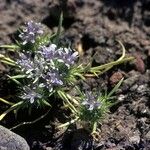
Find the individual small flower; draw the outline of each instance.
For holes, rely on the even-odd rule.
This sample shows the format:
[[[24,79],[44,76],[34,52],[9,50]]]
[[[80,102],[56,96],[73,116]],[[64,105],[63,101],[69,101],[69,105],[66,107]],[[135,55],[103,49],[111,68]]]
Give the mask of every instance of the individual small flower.
[[[66,65],[69,69],[70,67],[70,66],[74,64],[78,57],[78,52],[72,52],[74,51],[69,48],[61,48],[63,47],[57,48],[58,47],[54,44],[52,44],[48,47],[44,46],[42,46],[39,52],[45,59],[45,60],[49,62],[50,61],[56,61],[64,63],[64,65]]]
[[[35,102],[35,100],[43,98],[42,97],[42,95],[36,92],[36,88],[34,87],[31,89],[30,87],[26,86],[23,88],[24,92],[23,95],[21,97],[22,99],[27,100],[31,103],[31,104]]]
[[[47,73],[45,77],[46,82],[46,86],[49,90],[50,91],[54,90],[53,89],[53,87],[60,86],[62,86],[64,84],[62,80],[61,81],[61,77],[58,71],[59,70],[53,70],[52,72],[52,70],[48,72]]]
[[[43,66],[45,62],[44,62],[42,58],[39,58],[36,54],[34,58],[32,58],[32,54],[28,53],[24,54],[25,53],[21,53],[20,52],[19,57],[17,61],[17,63],[21,69],[22,72],[26,74],[28,78],[32,78],[32,79],[34,78],[41,77],[43,72],[43,68],[44,70]]]
[[[31,70],[32,72],[34,64],[33,63],[30,58],[31,57],[30,54],[26,54],[26,55],[23,53],[19,53],[19,60],[18,58],[17,63],[23,70],[24,72],[24,70],[28,71],[26,70],[30,71]]]
[[[26,27],[22,30],[24,31],[18,36],[23,40],[23,45],[24,45],[29,42],[34,43],[35,43],[36,37],[39,35],[43,34],[43,31],[41,23],[37,23],[32,21],[30,21],[26,23]]]
[[[59,49],[58,50],[59,54],[58,58],[62,60],[65,64],[68,68],[69,67],[74,64],[78,57],[78,52],[76,51],[77,52],[72,52],[74,51],[69,48],[61,48]]]
[[[48,47],[44,46],[41,47],[39,53],[47,60],[51,60],[55,58],[56,56],[56,50],[57,46],[54,44],[52,44]]]
[[[101,105],[101,104],[98,100],[98,96],[97,95],[93,95],[93,93],[91,92],[86,92],[85,97],[85,99],[82,103],[82,105],[86,107],[87,109],[91,111],[100,107]]]
[[[54,44],[50,44],[48,47],[44,46],[41,46],[38,50],[33,53],[28,51],[23,53],[19,53],[19,57],[17,61],[18,66],[20,67],[22,72],[26,75],[27,78],[30,78],[31,82],[35,83],[39,83],[40,87],[46,88],[46,90],[48,89],[50,93],[56,87],[60,87],[65,85],[67,82],[66,83],[66,78],[68,78],[70,72],[69,71],[70,67],[73,66],[78,56],[78,54],[77,52],[73,52],[69,47],[69,49],[65,48],[56,48],[58,47]]]

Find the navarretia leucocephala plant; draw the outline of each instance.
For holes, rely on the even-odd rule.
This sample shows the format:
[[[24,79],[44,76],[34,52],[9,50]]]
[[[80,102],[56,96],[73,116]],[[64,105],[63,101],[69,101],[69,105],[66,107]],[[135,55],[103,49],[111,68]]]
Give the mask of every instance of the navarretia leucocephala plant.
[[[18,95],[18,100],[14,102],[10,102],[0,97],[0,101],[10,105],[10,108],[0,115],[0,120],[2,120],[10,111],[17,110],[21,108],[26,108],[30,110],[35,106],[40,109],[40,107],[44,107],[46,105],[51,107],[50,102],[50,98],[53,94],[57,99],[57,97],[61,98],[66,109],[70,109],[71,113],[70,117],[70,121],[63,124],[57,128],[66,127],[72,123],[79,122],[82,124],[86,122],[91,132],[95,132],[97,128],[97,125],[102,118],[109,112],[109,109],[113,104],[112,100],[111,102],[112,95],[119,87],[122,83],[123,79],[108,93],[103,94],[98,91],[98,92],[87,91],[84,93],[77,83],[78,80],[82,80],[85,81],[87,77],[97,77],[111,68],[116,65],[132,60],[134,58],[125,56],[125,49],[122,43],[118,41],[122,48],[122,53],[121,57],[117,60],[109,63],[94,67],[91,67],[90,63],[86,65],[81,64],[78,60],[80,56],[78,51],[74,50],[70,47],[65,47],[62,45],[60,45],[59,39],[61,34],[62,20],[62,15],[61,15],[58,28],[57,33],[50,35],[45,32],[44,27],[41,23],[37,23],[33,21],[27,22],[24,27],[19,30],[20,34],[17,36],[21,39],[15,43],[17,44],[7,45],[2,45],[1,48],[6,48],[12,51],[17,54],[17,58],[13,59],[2,54],[0,54],[0,61],[5,64],[12,66],[16,71],[16,75],[6,75],[9,79],[14,81],[18,86],[21,92]],[[69,92],[71,88],[75,88],[78,94],[76,98],[76,96],[72,96]],[[22,123],[19,125],[15,127],[17,127],[27,123]]]

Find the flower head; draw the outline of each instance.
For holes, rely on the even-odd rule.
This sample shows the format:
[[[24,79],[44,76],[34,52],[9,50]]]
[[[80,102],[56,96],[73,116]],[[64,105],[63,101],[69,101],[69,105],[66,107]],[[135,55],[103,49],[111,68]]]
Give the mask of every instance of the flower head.
[[[28,71],[26,70],[31,71],[32,71],[34,67],[33,68],[34,65],[32,61],[31,62],[31,58],[30,54],[26,54],[26,55],[23,53],[19,53],[19,60],[18,58],[17,63],[23,70],[21,71]]]
[[[31,88],[27,86],[26,85],[23,89],[24,91],[23,95],[21,97],[22,99],[27,100],[31,103],[31,104],[35,102],[35,100],[42,98],[42,95],[36,92],[36,88],[35,87]]]
[[[31,79],[31,82],[35,83],[39,83],[40,87],[42,87],[49,91],[50,92],[52,92],[55,87],[60,87],[65,86],[66,83],[70,83],[65,81],[68,79],[70,71],[68,70],[74,65],[76,60],[78,56],[78,54],[77,52],[73,52],[70,48],[56,48],[58,47],[54,44],[50,44],[49,46],[42,46],[36,51],[32,52],[28,51],[23,53],[19,53],[19,57],[17,61],[17,63],[21,69],[21,70],[26,76],[26,77]]]
[[[47,73],[45,76],[46,84],[46,86],[50,92],[51,91],[53,90],[53,87],[60,86],[62,86],[64,84],[61,78],[61,76],[58,71],[59,70],[54,69],[56,70],[51,70],[48,72]]]
[[[34,78],[42,76],[43,70],[43,66],[45,62],[44,63],[43,59],[38,57],[37,55],[33,58],[32,59],[32,54],[28,53],[24,54],[25,53],[20,53],[19,56],[20,56],[18,60],[17,59],[17,63],[21,69],[21,71],[25,73],[26,74],[28,78]]]
[[[64,62],[67,67],[69,67],[74,64],[78,57],[78,52],[76,51],[77,52],[72,52],[74,51],[69,48],[61,48],[59,49],[58,50],[58,59],[59,59],[63,62]]]
[[[45,59],[45,60],[49,62],[50,61],[56,61],[64,63],[64,65],[66,65],[69,69],[70,67],[70,66],[74,64],[78,57],[78,52],[72,52],[74,51],[69,48],[61,48],[63,47],[57,48],[58,47],[54,44],[52,44],[48,47],[42,46],[39,53],[43,54],[42,55]]]
[[[97,95],[93,95],[93,93],[91,92],[86,92],[85,96],[85,100],[82,102],[82,106],[83,104],[87,109],[91,111],[100,107],[101,105],[101,104],[98,100],[98,96]]]
[[[26,27],[22,30],[24,31],[18,36],[23,40],[23,45],[24,45],[29,42],[34,43],[35,43],[36,37],[39,35],[43,34],[43,32],[42,25],[40,23],[32,22],[34,21],[30,21],[26,23]]]
[[[56,57],[56,47],[58,47],[54,44],[52,44],[48,47],[44,46],[41,47],[38,53],[40,53],[45,60],[45,61],[49,61],[48,62]]]

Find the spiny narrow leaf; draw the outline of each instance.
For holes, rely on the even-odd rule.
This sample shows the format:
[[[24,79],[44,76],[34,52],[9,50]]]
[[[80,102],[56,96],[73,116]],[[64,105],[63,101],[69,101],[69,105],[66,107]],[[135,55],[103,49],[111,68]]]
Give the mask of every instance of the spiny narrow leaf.
[[[108,95],[108,97],[111,97],[114,93],[115,92],[116,92],[122,83],[124,79],[123,77],[118,83],[111,91]]]
[[[7,76],[11,79],[16,79],[25,78],[27,76],[25,75],[17,75],[15,76]]]
[[[20,48],[19,46],[15,45],[0,45],[0,48],[6,48],[10,50],[10,51],[14,51]]]
[[[56,45],[58,45],[60,36],[61,35],[61,31],[63,19],[63,14],[62,12],[60,16],[58,28],[56,36],[56,42],[55,40]]]
[[[4,60],[0,60],[2,63],[12,66],[15,66],[15,64],[11,62]]]
[[[14,105],[14,103],[8,101],[2,98],[0,98],[0,102],[1,100],[2,102],[7,104],[10,105]]]
[[[10,108],[0,115],[0,121],[10,112],[14,110],[18,107],[24,102],[22,101],[19,102],[11,106]]]

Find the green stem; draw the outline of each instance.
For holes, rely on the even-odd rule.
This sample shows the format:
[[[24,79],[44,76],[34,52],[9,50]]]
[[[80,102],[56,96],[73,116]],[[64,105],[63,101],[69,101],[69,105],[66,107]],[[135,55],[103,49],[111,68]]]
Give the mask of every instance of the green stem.
[[[1,62],[8,65],[15,66],[15,64],[8,61],[2,60],[0,60],[0,62]]]
[[[67,97],[75,103],[73,104],[79,105],[79,102],[74,98],[73,98],[68,94],[66,94]]]
[[[117,60],[103,65],[95,67],[92,67],[90,70],[90,72],[93,72],[91,73],[95,72],[95,73],[100,71],[101,70],[105,69],[108,70],[112,68],[114,66],[122,63],[126,61],[129,61],[135,59],[133,57],[125,58],[125,51],[126,51],[124,46],[120,41],[116,41],[121,45],[122,49],[122,53],[121,57]]]
[[[16,62],[14,61],[8,57],[7,57],[2,54],[0,54],[0,58],[7,61],[14,63]]]
[[[125,53],[126,51],[124,45],[120,42],[122,41],[117,40],[117,42],[121,45],[122,49],[122,55],[117,61],[121,60],[125,57]]]
[[[33,124],[39,121],[45,117],[47,114],[48,116],[49,111],[50,112],[50,108],[45,114],[32,121],[28,122],[23,122],[9,129],[12,130],[13,130],[21,126],[26,125]]]
[[[22,101],[19,102],[11,106],[10,108],[0,115],[0,121],[10,112],[14,110],[20,105],[24,102]]]
[[[54,44],[58,45],[60,36],[61,34],[61,30],[63,19],[63,13],[61,13],[59,21],[59,24],[56,36],[56,42],[55,40],[56,43]]]
[[[124,62],[129,61],[134,59],[134,57],[128,57],[130,58],[125,58],[121,60],[108,63],[100,66],[94,67],[93,66],[90,70],[90,72],[95,72],[99,70],[102,70],[108,67],[112,67],[116,65],[120,64]]]
[[[12,76],[6,75],[11,79],[19,79],[27,77],[25,76],[27,75],[18,75]]]
[[[79,118],[80,117],[78,117],[74,119],[59,126],[56,128],[62,128],[70,125],[71,124],[75,123]]]
[[[0,98],[0,102],[1,101],[6,104],[10,105],[14,105],[14,103],[8,101],[2,98]]]
[[[16,65],[15,61],[14,61],[8,57],[3,56],[5,55],[0,54],[0,61],[6,64],[14,66]]]
[[[93,133],[96,131],[97,127],[97,122],[94,122],[92,132]]]
[[[59,96],[65,101],[66,101],[66,102],[70,107],[68,108],[70,108],[72,112],[76,114],[77,112],[76,108],[71,104],[64,92],[60,91],[57,91]]]
[[[14,45],[1,45],[0,48],[4,48],[11,49],[11,51],[13,51],[20,48],[18,47],[20,46]]]

